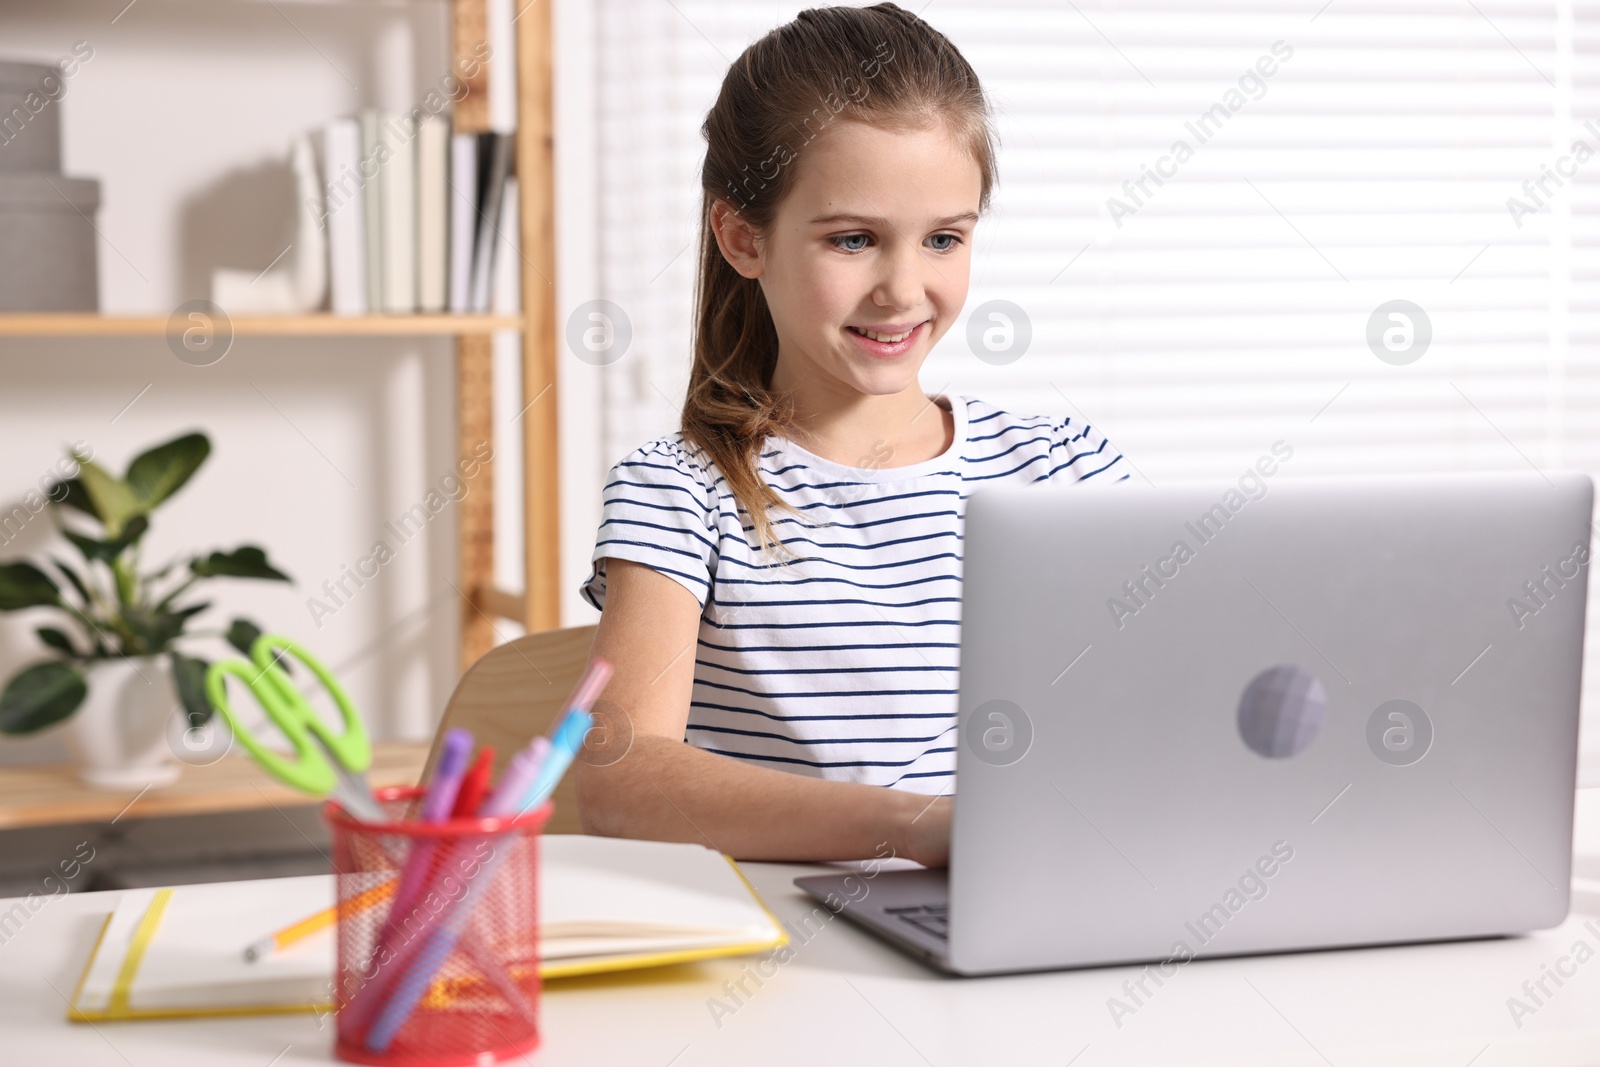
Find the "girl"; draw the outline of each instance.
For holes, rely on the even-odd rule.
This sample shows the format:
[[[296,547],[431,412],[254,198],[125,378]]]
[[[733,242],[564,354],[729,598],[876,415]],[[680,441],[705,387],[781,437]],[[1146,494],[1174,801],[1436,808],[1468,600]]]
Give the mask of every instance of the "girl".
[[[956,322],[966,297],[974,227],[996,178],[988,105],[972,68],[945,37],[898,5],[810,9],[750,46],[730,68],[702,130],[707,142],[693,363],[680,432],[641,446],[611,470],[586,598],[603,611],[593,650],[617,666],[601,707],[632,732],[626,756],[579,765],[576,783],[582,820],[589,833],[702,842],[739,858],[801,861],[899,854],[933,867],[947,862],[954,781],[963,517],[967,495],[981,485],[1123,479],[1121,456],[1094,429],[1073,419],[1017,416],[976,399],[923,395],[917,374],[930,349]]]

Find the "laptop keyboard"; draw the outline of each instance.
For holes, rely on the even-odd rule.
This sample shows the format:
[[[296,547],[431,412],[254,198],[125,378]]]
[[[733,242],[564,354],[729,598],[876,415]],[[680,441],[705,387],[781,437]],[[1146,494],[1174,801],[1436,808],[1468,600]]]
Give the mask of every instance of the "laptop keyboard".
[[[895,916],[901,920],[931,935],[944,940],[948,940],[948,904],[927,904],[885,909],[886,913]]]

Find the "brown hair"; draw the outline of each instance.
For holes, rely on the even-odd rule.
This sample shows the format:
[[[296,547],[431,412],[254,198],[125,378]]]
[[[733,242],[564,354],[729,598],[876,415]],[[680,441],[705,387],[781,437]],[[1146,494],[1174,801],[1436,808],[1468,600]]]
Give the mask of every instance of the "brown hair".
[[[708,146],[702,171],[702,209],[692,366],[681,426],[684,439],[703,448],[721,471],[737,501],[751,515],[761,548],[784,547],[773,532],[767,508],[774,506],[799,514],[762,479],[758,465],[764,439],[793,427],[792,403],[768,390],[779,349],[776,330],[758,280],[742,277],[722,255],[709,221],[715,201],[725,200],[759,235],[769,231],[779,204],[792,186],[798,153],[835,117],[889,129],[921,127],[942,119],[969,147],[981,170],[981,209],[986,208],[995,178],[994,143],[987,102],[974,70],[945,36],[895,3],[882,3],[864,8],[840,6],[810,9],[750,45],[730,67],[701,129]]]

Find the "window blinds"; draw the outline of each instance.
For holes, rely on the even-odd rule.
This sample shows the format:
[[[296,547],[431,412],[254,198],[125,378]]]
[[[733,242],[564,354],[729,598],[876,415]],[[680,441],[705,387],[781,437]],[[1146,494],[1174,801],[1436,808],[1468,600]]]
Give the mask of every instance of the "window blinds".
[[[1600,112],[1600,2],[1501,0],[1308,0],[938,1],[922,13],[964,51],[994,100],[1002,152],[992,213],[979,226],[968,306],[923,370],[926,389],[979,395],[1017,411],[1079,412],[1106,432],[1150,481],[1236,474],[1279,438],[1292,444],[1297,474],[1571,467],[1600,473]],[[610,459],[676,426],[688,365],[702,120],[727,65],[746,44],[805,5],[700,0],[605,0],[599,5],[601,294],[630,316],[633,344],[605,378],[605,441]],[[979,359],[968,347],[965,318],[997,299],[1017,306],[1032,336],[1025,353],[1009,361]],[[1422,355],[1383,347],[1384,330],[1432,334]],[[1384,309],[1398,300],[1421,310],[1396,321]],[[1600,690],[1599,661],[1587,672],[1590,707]]]

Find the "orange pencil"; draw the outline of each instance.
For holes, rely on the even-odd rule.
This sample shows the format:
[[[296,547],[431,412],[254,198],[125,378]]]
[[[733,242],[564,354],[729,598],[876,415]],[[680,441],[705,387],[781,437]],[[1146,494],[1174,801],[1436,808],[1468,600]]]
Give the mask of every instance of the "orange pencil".
[[[338,906],[335,905],[290,925],[247,946],[243,952],[246,962],[253,962],[327,927],[334,923],[338,915]],[[396,879],[390,879],[351,898],[345,905],[351,915],[358,914],[391,897],[396,889]]]

